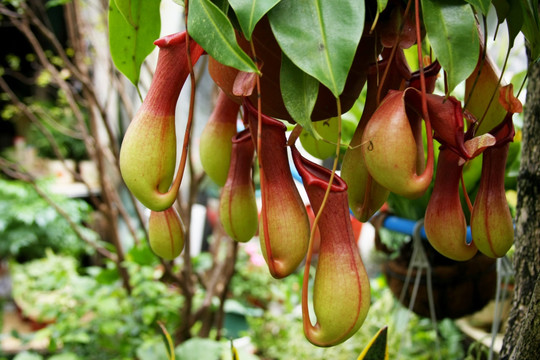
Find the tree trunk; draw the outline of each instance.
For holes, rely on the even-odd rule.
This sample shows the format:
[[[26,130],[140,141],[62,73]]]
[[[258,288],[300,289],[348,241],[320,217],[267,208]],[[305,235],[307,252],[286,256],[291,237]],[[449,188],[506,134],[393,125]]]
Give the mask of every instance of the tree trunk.
[[[520,171],[517,184],[518,196],[516,222],[514,266],[515,278],[515,291],[507,329],[505,333],[500,359],[517,359],[521,360],[538,359],[540,346],[540,200],[540,63],[530,65],[529,79],[522,136],[522,153]]]

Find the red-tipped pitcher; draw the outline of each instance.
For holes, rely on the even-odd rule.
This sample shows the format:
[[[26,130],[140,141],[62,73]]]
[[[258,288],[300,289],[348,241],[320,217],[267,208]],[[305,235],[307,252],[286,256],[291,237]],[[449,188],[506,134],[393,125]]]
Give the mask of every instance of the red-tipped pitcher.
[[[223,186],[227,179],[231,157],[232,144],[231,140],[237,131],[237,120],[240,105],[229,98],[224,92],[220,90],[216,104],[212,113],[200,137],[199,151],[201,164],[207,175],[219,186]]]
[[[321,238],[313,291],[313,305],[317,320],[315,326],[311,323],[308,310],[308,284],[309,268],[311,260],[311,250],[308,255],[304,276],[302,300],[304,331],[308,340],[317,346],[333,346],[346,340],[356,332],[364,321],[370,306],[370,289],[368,277],[361,259],[352,227],[347,197],[347,185],[340,177],[334,176],[329,195],[320,216],[318,223]],[[304,185],[315,214],[320,210],[332,175],[330,171],[303,158],[296,149],[292,148],[294,163],[303,180]]]
[[[244,102],[245,116],[249,124],[253,140],[257,145],[258,116],[260,115],[262,129],[261,146],[258,150],[262,205],[261,214],[259,220],[259,235],[261,242],[261,248],[272,276],[276,278],[282,278],[292,273],[300,264],[304,258],[308,247],[310,229],[309,220],[306,209],[294,182],[289,166],[285,134],[286,126],[279,121],[258,112],[246,98]]]
[[[392,192],[408,198],[416,198],[422,195],[431,183],[433,172],[433,145],[430,124],[426,122],[427,136],[427,162],[425,161],[422,137],[422,118],[420,109],[410,106],[411,100],[420,96],[418,89],[409,88],[404,91],[390,91],[373,115],[366,127],[362,139],[362,150],[365,162],[370,174],[378,183]]]
[[[479,189],[475,200],[471,217],[471,228],[473,240],[480,251],[489,257],[503,257],[511,247],[514,239],[514,230],[512,218],[506,198],[504,182],[506,161],[508,156],[509,142],[513,140],[514,134],[512,119],[512,114],[509,113],[504,122],[492,131],[497,140],[495,145],[486,149],[483,154],[482,172]]]
[[[189,68],[187,59],[186,32],[166,36],[154,42],[160,48],[156,70],[148,93],[141,107],[130,124],[123,140],[119,159],[122,176],[128,188],[143,205],[155,211],[161,211],[170,207],[175,201],[179,186],[179,180],[173,182],[176,159],[175,110],[180,92],[189,73]],[[191,63],[195,63],[204,51],[196,42],[190,41]]]
[[[476,253],[478,248],[473,244],[467,244],[467,224],[464,216],[459,194],[459,186],[463,168],[463,164],[460,164],[460,157],[452,150],[446,147],[441,149],[438,158],[437,170],[434,187],[426,210],[424,224],[426,235],[431,245],[441,254],[451,259],[458,261],[463,261],[471,259]]]
[[[252,169],[254,154],[254,147],[249,130],[244,130],[232,138],[232,146],[231,161],[227,180],[222,190],[220,201],[220,219],[223,226],[228,235],[236,241],[245,242],[249,241],[256,233],[258,224],[258,211],[255,196],[255,191],[252,178]]]
[[[164,259],[171,260],[177,257],[182,251],[184,247],[184,225],[178,213],[174,207],[171,207],[161,212],[151,211],[149,219],[149,227],[148,231],[149,235],[149,245],[154,253]]]

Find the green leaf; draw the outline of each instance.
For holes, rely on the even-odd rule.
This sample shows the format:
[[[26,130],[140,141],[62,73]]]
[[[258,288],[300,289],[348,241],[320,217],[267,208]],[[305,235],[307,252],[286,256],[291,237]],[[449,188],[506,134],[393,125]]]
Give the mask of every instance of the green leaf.
[[[45,5],[45,7],[48,9],[57,6],[61,6],[66,4],[72,1],[70,0],[48,0]]]
[[[475,68],[479,57],[479,40],[474,15],[471,7],[461,0],[422,0],[423,17],[428,37],[435,54],[441,65],[447,73],[448,87],[449,94],[461,82],[467,78]]]
[[[507,15],[506,21],[508,30],[509,42],[509,48],[513,48],[515,39],[521,30],[523,23],[523,10],[521,5],[518,1],[510,9]]]
[[[510,6],[507,0],[493,0],[492,3],[495,8],[499,24],[503,23],[506,18],[508,13],[510,10]]]
[[[307,132],[302,132],[299,137],[302,147],[311,155],[322,160],[332,157],[336,155],[340,119],[337,116],[324,120],[312,122],[312,126],[315,133],[318,137],[318,139]]]
[[[538,3],[530,0],[521,0],[523,11],[523,26],[521,30],[523,33],[528,43],[529,48],[531,52],[530,56],[532,61],[535,62],[540,59],[540,24],[538,16]]]
[[[157,262],[156,257],[153,253],[148,246],[140,246],[138,247],[132,247],[126,255],[129,260],[139,265],[145,266],[152,266]]]
[[[487,16],[490,7],[491,1],[492,0],[464,0],[467,2],[472,5],[477,9],[484,15]]]
[[[157,338],[151,338],[144,341],[141,345],[137,347],[136,352],[137,358],[141,360],[168,359],[168,355],[166,349],[166,347],[161,339],[162,338],[155,339]]]
[[[113,284],[117,281],[119,280],[118,271],[115,269],[102,269],[95,277],[96,281],[101,284]]]
[[[540,21],[538,11],[538,6],[539,6],[537,1],[529,0],[521,0],[522,4],[527,10],[529,12],[530,12],[536,24],[539,24]]]
[[[283,0],[268,13],[268,16],[272,30],[282,50],[291,60],[295,65],[322,83],[337,97],[342,93],[344,86],[364,28],[365,7],[363,1],[353,0],[342,0],[326,1],[306,0],[302,1],[290,0]]]
[[[118,10],[124,18],[126,22],[132,26],[132,27],[136,27],[136,25],[133,20],[131,9],[131,0],[114,0],[114,2]]]
[[[522,29],[524,23],[523,18],[526,14],[526,10],[528,5],[526,1],[519,1],[512,3],[512,7],[507,0],[493,0],[493,4],[497,13],[498,23],[501,24],[506,20],[509,34],[509,48],[513,47],[514,41],[516,37]]]
[[[294,120],[303,127],[306,131],[315,136],[311,121],[311,115],[317,98],[319,87],[319,82],[314,78],[301,70],[284,54],[282,54],[282,62],[280,76],[280,86],[284,103],[287,110]]]
[[[192,338],[177,346],[175,352],[178,359],[187,360],[214,360],[219,358],[221,354],[223,348],[222,344],[216,341],[210,339],[198,338]]]
[[[234,10],[243,33],[246,39],[250,40],[253,31],[258,21],[281,0],[228,0]]]
[[[162,335],[164,336],[167,346],[166,345],[167,351],[167,355],[169,360],[175,360],[175,350],[173,341],[169,333],[164,325],[160,322],[157,323],[160,327],[162,331]]]
[[[379,13],[383,12],[386,8],[387,6],[388,0],[377,0],[377,12]]]
[[[16,360],[43,360],[43,357],[40,355],[36,353],[24,351],[16,355],[13,359]]]
[[[54,355],[50,357],[48,357],[48,360],[78,360],[81,358],[76,354],[71,352],[67,352],[65,353],[61,353],[57,355]]]
[[[161,4],[159,0],[110,0],[109,7],[109,40],[111,55],[115,65],[136,87],[138,83],[140,74],[140,68],[146,57],[151,53],[154,48],[153,42],[159,37],[161,25],[159,8]],[[117,6],[117,1],[122,5],[122,11],[127,12],[126,3],[130,3],[131,22],[128,22]]]
[[[189,2],[188,25],[188,29],[191,36],[209,54],[222,64],[233,67],[239,70],[249,72],[259,72],[255,64],[247,54],[241,49],[236,40],[234,28],[229,20],[221,10],[209,0],[193,0]]]
[[[388,329],[386,325],[385,327],[381,328],[370,341],[366,347],[359,356],[357,360],[387,360],[388,358],[387,337]]]

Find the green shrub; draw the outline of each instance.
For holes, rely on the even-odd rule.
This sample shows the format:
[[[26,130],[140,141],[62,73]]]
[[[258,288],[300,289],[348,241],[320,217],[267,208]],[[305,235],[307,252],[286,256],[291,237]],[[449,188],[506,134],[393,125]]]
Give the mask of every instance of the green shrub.
[[[14,293],[18,294],[22,292],[28,301],[25,306],[35,313],[40,312],[54,322],[34,335],[38,337],[44,337],[50,340],[49,350],[51,354],[72,354],[74,359],[96,360],[101,359],[136,359],[138,350],[148,348],[149,344],[165,349],[158,321],[165,325],[169,333],[173,334],[180,321],[178,314],[184,300],[178,290],[158,280],[163,274],[154,254],[145,246],[132,249],[126,256],[125,264],[131,277],[132,290],[130,294],[123,288],[115,265],[109,262],[105,268],[93,267],[76,270],[78,262],[72,256],[58,255],[48,252],[47,257],[12,266],[12,273],[17,282]],[[56,301],[45,303],[39,300],[39,296],[48,297],[56,296]]]
[[[79,238],[69,224],[48,202],[38,195],[31,185],[21,181],[0,179],[0,258],[14,258],[19,261],[25,261],[45,256],[45,251],[48,247],[55,252],[76,255],[89,251],[89,247]],[[59,195],[49,194],[52,199],[68,214],[73,222],[79,225],[79,230],[92,239],[96,240],[98,235],[81,225],[87,220],[92,210],[88,203],[82,200],[67,198]],[[41,182],[39,185],[46,188],[46,183]]]
[[[417,360],[446,359],[463,359],[464,351],[461,344],[462,334],[452,321],[447,319],[438,322],[436,333],[429,319],[420,317],[410,312],[399,304],[386,285],[383,278],[377,278],[372,281],[372,303],[367,318],[359,331],[352,337],[339,346],[327,348],[322,348],[311,345],[305,338],[303,332],[300,304],[292,311],[265,312],[263,316],[248,318],[251,330],[249,334],[261,357],[265,359],[310,359],[314,360],[321,359],[347,360],[357,358],[376,332],[384,326],[388,326],[388,347],[390,359],[413,359]],[[436,340],[437,332],[439,333],[440,357],[436,354]],[[292,305],[286,304],[284,309]]]

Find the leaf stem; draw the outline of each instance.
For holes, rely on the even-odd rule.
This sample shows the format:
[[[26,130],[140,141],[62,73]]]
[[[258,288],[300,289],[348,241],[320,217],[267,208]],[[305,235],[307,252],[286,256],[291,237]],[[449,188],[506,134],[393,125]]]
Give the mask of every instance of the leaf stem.
[[[471,214],[472,213],[473,207],[472,203],[468,194],[465,183],[463,173],[461,175],[461,185],[464,197],[468,207],[468,208]]]
[[[427,94],[422,51],[422,45],[420,23],[420,15],[419,0],[415,0],[415,16],[417,44],[417,53],[419,65],[421,92],[422,117],[424,118],[426,131],[428,151],[426,169],[424,173],[429,170],[428,169],[433,167],[434,158],[433,145],[433,138],[427,103],[426,92]]]
[[[293,146],[296,141],[302,132],[303,131],[303,127],[299,124],[296,124],[291,133],[289,136],[287,143],[288,146]]]
[[[376,98],[377,107],[380,103],[381,99],[381,94],[383,89],[383,85],[386,80],[390,68],[396,52],[399,45],[400,39],[400,35],[397,35],[394,46],[392,48],[391,53],[389,57],[387,66],[386,66],[382,76],[379,85]],[[408,16],[412,2],[412,0],[409,0],[407,4],[406,8],[403,14],[403,18],[406,18]],[[399,34],[401,34],[405,23],[401,24]]]

